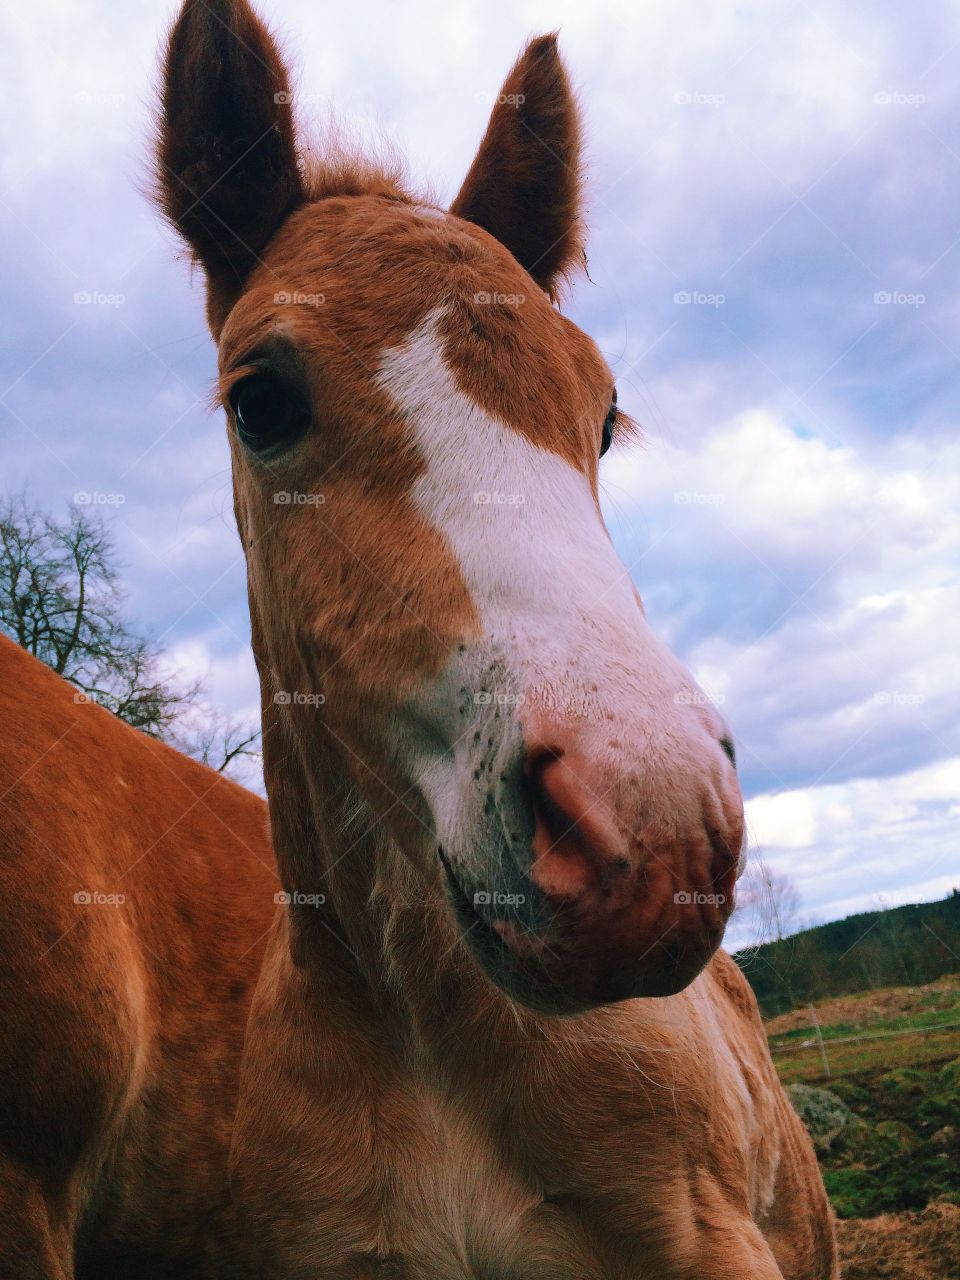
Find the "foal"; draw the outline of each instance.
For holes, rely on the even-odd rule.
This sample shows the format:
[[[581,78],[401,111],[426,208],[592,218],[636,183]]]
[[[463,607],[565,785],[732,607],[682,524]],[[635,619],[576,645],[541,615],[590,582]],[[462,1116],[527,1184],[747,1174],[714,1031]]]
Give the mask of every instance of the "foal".
[[[414,200],[395,175],[347,156],[298,146],[286,70],[273,40],[243,0],[188,0],[169,36],[157,164],[162,205],[206,274],[208,324],[219,347],[219,394],[228,418],[238,526],[247,557],[254,648],[262,685],[265,767],[274,844],[287,901],[269,939],[245,1045],[230,1174],[247,1261],[271,1278],[447,1280],[766,1280],[837,1275],[829,1210],[809,1142],[778,1085],[752,995],[733,962],[717,949],[731,906],[743,835],[742,807],[727,728],[646,624],[641,603],[604,530],[598,504],[598,459],[620,428],[613,377],[595,345],[555,307],[562,279],[582,262],[577,110],[552,36],[532,40],[508,77],[465,183],[448,211]]]
[[[263,801],[229,780],[131,728],[105,709],[79,700],[69,683],[0,634],[0,1089],[0,1280],[196,1280],[239,1275],[227,1191],[227,1159],[244,1028],[277,890]]]

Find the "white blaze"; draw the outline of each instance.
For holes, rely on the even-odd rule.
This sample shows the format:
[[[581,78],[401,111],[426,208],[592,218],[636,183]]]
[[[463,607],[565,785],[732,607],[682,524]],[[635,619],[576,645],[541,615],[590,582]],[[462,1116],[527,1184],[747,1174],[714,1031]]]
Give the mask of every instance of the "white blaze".
[[[557,734],[589,764],[590,790],[597,802],[617,810],[630,827],[664,813],[672,826],[700,829],[701,795],[718,768],[716,740],[724,731],[687,672],[650,629],[638,605],[630,578],[608,538],[587,477],[557,454],[539,446],[487,412],[459,387],[446,361],[434,311],[402,347],[384,352],[377,377],[404,415],[425,466],[410,495],[423,516],[448,541],[481,620],[482,636],[451,657],[443,674],[420,692],[413,719],[418,727],[404,735],[405,765],[429,800],[441,843],[465,849],[475,842],[485,817],[498,802],[497,779],[504,768],[509,773],[540,733]]]
[[[445,360],[435,311],[403,346],[383,355],[377,379],[403,412],[426,466],[411,494],[423,517],[448,540],[483,623],[485,641],[494,643],[524,686],[532,685],[559,710],[582,714],[615,670],[622,698],[624,674],[634,688],[641,681],[649,694],[689,686],[689,677],[651,632],[638,607],[630,579],[605,530],[586,477],[557,454],[540,447],[481,408],[459,388]]]

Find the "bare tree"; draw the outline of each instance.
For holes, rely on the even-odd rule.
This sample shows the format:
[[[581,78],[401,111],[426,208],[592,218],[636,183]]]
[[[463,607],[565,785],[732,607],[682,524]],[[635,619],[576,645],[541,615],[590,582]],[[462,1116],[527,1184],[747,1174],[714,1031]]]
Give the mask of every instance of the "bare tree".
[[[140,731],[171,742],[215,768],[226,771],[243,756],[255,754],[258,729],[202,705],[200,682],[182,684],[162,673],[162,654],[157,644],[131,627],[122,617],[126,597],[120,586],[114,541],[100,518],[74,505],[65,521],[58,521],[19,495],[0,503],[0,629],[85,694]]]
[[[772,868],[758,855],[753,854],[738,887],[736,912],[749,931],[753,945],[781,940],[803,926],[799,917],[801,902],[796,885],[787,875]]]
[[[220,772],[239,772],[238,768],[244,760],[257,761],[260,757],[261,731],[255,723],[242,720],[202,705],[195,714],[184,717],[180,728],[173,738],[173,744],[196,758],[202,763]]]

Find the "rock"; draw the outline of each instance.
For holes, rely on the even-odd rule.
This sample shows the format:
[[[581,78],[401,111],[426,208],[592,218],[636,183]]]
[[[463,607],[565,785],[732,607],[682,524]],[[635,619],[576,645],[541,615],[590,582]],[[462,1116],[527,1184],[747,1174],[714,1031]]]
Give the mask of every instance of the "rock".
[[[955,1126],[951,1125],[946,1125],[931,1135],[930,1142],[934,1147],[943,1148],[949,1148],[955,1143],[957,1134]]]
[[[828,1151],[833,1143],[844,1130],[851,1119],[852,1113],[845,1103],[832,1091],[797,1083],[788,1087],[786,1091],[797,1113],[809,1132],[817,1151],[822,1153]]]

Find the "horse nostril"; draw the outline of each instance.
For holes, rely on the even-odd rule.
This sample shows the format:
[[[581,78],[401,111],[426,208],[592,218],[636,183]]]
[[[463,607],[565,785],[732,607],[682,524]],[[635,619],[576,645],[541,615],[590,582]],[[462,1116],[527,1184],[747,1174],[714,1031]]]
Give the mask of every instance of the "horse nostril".
[[[576,817],[568,814],[552,793],[544,778],[549,768],[563,758],[564,752],[558,748],[546,748],[534,754],[528,759],[525,770],[537,820],[543,824],[552,840],[559,841],[572,832],[576,825]]]
[[[539,890],[554,900],[577,901],[608,890],[612,881],[623,882],[630,867],[629,844],[615,817],[604,802],[602,783],[593,764],[577,753],[556,745],[530,749],[526,769],[534,820],[530,877]]]
[[[734,744],[730,738],[726,736],[720,739],[720,746],[730,761],[734,768],[736,768],[736,756]]]

